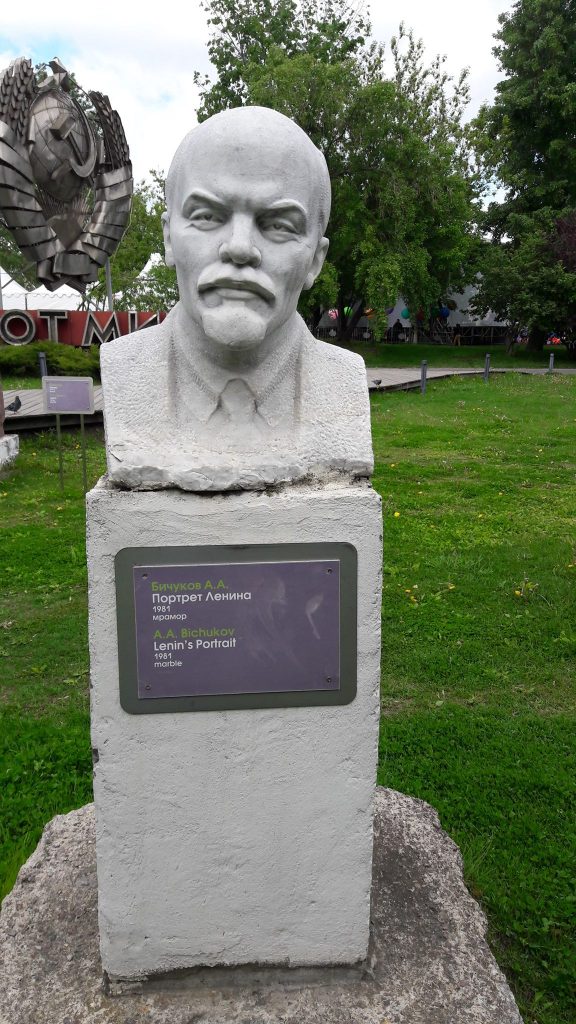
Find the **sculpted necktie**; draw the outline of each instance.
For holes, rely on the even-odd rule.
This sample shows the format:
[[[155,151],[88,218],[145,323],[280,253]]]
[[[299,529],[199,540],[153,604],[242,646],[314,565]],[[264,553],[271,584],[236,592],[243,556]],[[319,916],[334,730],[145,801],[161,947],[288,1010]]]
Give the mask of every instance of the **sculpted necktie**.
[[[256,402],[253,393],[242,378],[234,378],[227,383],[220,396],[219,406],[228,421],[235,424],[252,424],[257,417]]]
[[[240,378],[234,378],[229,381],[221,393],[217,407],[209,421],[209,426],[219,431],[223,431],[227,438],[227,443],[234,445],[249,444],[258,444],[268,431],[267,424],[257,409],[255,396],[245,381]]]

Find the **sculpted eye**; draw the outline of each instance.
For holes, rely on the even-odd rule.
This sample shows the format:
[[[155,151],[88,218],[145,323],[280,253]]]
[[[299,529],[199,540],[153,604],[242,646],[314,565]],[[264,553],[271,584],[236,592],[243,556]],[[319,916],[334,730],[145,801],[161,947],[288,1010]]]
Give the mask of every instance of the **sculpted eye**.
[[[193,210],[188,214],[189,221],[197,226],[201,227],[203,226],[210,227],[222,223],[222,216],[214,211],[206,209],[199,209]]]
[[[295,226],[291,221],[279,218],[272,218],[264,220],[262,227],[265,230],[283,234],[296,234],[297,230]]]

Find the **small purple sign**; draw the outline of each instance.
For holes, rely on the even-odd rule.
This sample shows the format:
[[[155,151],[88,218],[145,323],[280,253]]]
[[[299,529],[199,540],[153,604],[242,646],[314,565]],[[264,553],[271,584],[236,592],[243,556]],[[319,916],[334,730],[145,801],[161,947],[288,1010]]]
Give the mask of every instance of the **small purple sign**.
[[[91,377],[53,377],[45,376],[42,380],[44,411],[50,413],[63,413],[92,414],[94,410],[93,382]]]
[[[340,562],[336,560],[142,566],[133,567],[137,661],[138,697],[145,698],[261,693],[310,690],[338,690],[340,686]]]

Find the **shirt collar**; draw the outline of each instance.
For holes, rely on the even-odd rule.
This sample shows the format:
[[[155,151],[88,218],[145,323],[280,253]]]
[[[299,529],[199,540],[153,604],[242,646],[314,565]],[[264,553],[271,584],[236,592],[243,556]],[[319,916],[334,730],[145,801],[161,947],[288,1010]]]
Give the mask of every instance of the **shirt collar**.
[[[192,336],[189,349],[176,337],[176,331],[181,338],[186,329],[183,311],[179,303],[171,312],[165,322],[170,330],[170,343],[173,355],[171,372],[173,376],[173,387],[177,394],[176,403],[185,415],[193,417],[206,424],[218,406],[221,393],[228,382],[238,376],[238,371],[222,371],[221,386],[217,391],[209,381],[210,369],[205,356],[193,347]],[[289,343],[280,350],[280,361],[276,352],[252,370],[242,376],[254,395],[258,411],[271,426],[277,425],[283,417],[278,410],[294,403],[302,346],[302,334],[298,322]],[[278,403],[278,393],[280,389],[286,392],[286,402]]]

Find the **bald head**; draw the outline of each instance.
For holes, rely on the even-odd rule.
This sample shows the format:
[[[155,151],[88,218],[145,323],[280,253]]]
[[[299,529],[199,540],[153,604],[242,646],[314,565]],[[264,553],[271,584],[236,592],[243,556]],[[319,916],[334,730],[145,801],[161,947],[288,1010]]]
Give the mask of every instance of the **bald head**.
[[[227,359],[230,352],[251,352],[250,358],[260,359],[289,338],[289,323],[297,331],[294,319],[301,290],[311,288],[322,268],[329,244],[323,233],[329,216],[330,184],[325,160],[304,132],[292,121],[269,108],[249,107],[221,112],[191,131],[178,148],[166,181],[167,212],[163,216],[166,263],[176,267],[181,306],[190,321],[200,329],[203,348],[208,357]]]
[[[294,121],[269,108],[253,106],[235,108],[220,112],[194,128],[187,134],[177,149],[168,173],[165,188],[168,215],[182,199],[182,181],[188,182],[196,160],[209,157],[220,167],[228,168],[231,174],[237,173],[240,178],[249,174],[251,165],[256,178],[261,174],[262,165],[282,169],[289,182],[292,178],[299,189],[307,191],[317,222],[319,237],[324,234],[329,219],[331,196],[330,180],[325,159],[306,134]]]

